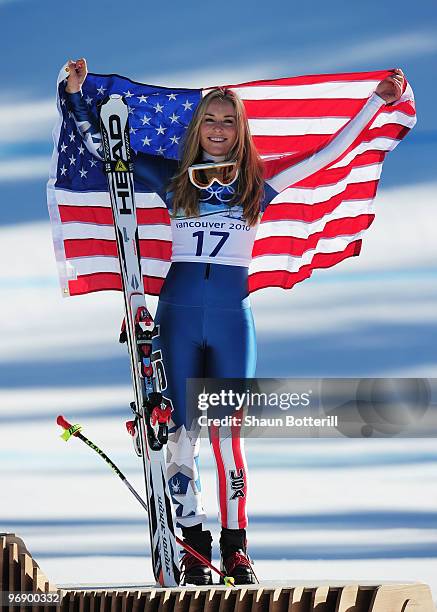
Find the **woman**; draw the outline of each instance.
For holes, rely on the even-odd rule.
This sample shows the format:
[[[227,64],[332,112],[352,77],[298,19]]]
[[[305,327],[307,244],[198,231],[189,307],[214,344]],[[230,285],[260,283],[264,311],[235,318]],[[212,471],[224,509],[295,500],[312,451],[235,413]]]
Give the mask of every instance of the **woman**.
[[[260,214],[279,191],[326,166],[348,147],[381,106],[398,100],[402,92],[404,79],[401,71],[397,70],[382,82],[357,116],[323,150],[276,175],[271,181],[264,181],[262,162],[253,144],[243,104],[236,94],[226,89],[213,89],[199,104],[187,129],[180,162],[140,153],[135,158],[135,174],[150,190],[159,193],[166,203],[170,213],[172,230],[172,263],[160,295],[155,321],[160,325],[160,336],[155,339],[153,349],[161,351],[167,377],[166,396],[170,398],[174,409],[168,449],[168,480],[176,512],[177,526],[182,529],[184,540],[211,560],[211,533],[202,529],[205,516],[201,501],[198,462],[199,440],[189,429],[185,420],[185,383],[187,378],[243,378],[255,376],[256,339],[247,286],[248,268]],[[224,432],[211,428],[210,437],[217,468],[217,485],[222,529],[220,540],[222,566],[226,574],[234,577],[236,584],[253,583],[255,579],[247,554],[246,530],[247,468],[238,426]],[[69,76],[66,90],[68,103],[87,147],[98,157],[102,157],[101,138],[97,121],[82,98],[81,87],[88,74],[84,58],[69,62]],[[182,560],[184,584],[212,584],[210,569],[186,552]],[[202,217],[206,223],[195,222]]]

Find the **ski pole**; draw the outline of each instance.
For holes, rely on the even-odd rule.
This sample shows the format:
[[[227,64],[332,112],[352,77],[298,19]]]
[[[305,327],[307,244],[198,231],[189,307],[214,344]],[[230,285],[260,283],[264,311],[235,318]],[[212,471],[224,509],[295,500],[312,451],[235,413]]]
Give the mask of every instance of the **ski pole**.
[[[127,487],[144,509],[148,512],[148,508],[146,503],[130,483],[126,477],[109,457],[95,444],[81,433],[82,426],[78,424],[72,425],[60,414],[57,418],[57,424],[64,428],[64,432],[61,436],[66,442],[73,436],[78,438],[94,451],[98,453],[103,460],[108,464]],[[175,536],[176,542],[187,551],[219,575],[224,580],[224,584],[229,587],[234,586],[234,578],[227,576],[216,567],[203,556],[177,536]]]

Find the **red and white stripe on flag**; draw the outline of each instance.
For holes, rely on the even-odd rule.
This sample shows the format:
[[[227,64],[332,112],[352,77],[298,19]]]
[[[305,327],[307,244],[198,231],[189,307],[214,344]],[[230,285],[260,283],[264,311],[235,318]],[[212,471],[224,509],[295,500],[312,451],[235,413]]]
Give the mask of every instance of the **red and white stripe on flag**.
[[[105,290],[121,290],[121,279],[109,192],[74,192],[56,189],[56,197],[66,265],[67,278],[61,280],[65,295],[76,295]],[[170,265],[171,252],[172,246],[170,220],[166,205],[156,193],[137,193],[135,197],[139,232],[141,260],[145,291],[151,295],[158,295]]]
[[[359,255],[363,235],[374,219],[374,201],[384,158],[387,152],[393,149],[416,122],[414,100],[411,88],[408,84],[403,95],[396,104],[383,106],[346,151],[331,164],[296,184],[290,185],[272,200],[263,215],[254,244],[249,272],[249,292],[272,286],[290,288],[311,275],[314,269],[330,267],[349,257]],[[390,71],[307,76],[252,83],[233,87],[244,101],[255,143],[265,162],[267,178],[313,154],[328,144],[346,124],[352,118],[360,111],[381,80],[389,75]]]
[[[403,95],[396,104],[382,107],[348,149],[334,162],[300,182],[289,186],[275,197],[264,212],[254,245],[249,273],[249,292],[272,286],[290,288],[311,275],[314,269],[330,267],[351,256],[359,254],[363,234],[374,220],[374,200],[384,158],[387,152],[393,149],[415,123],[415,110],[412,90],[408,84]],[[309,156],[329,143],[346,124],[360,111],[379,83],[390,71],[319,75],[259,81],[227,86],[239,94],[245,106],[255,144],[264,160],[267,178]],[[58,220],[58,261],[65,256],[61,281],[65,295],[74,295],[109,289],[121,289],[115,237],[108,193],[76,193],[54,189],[56,202],[51,205],[51,215]],[[169,215],[162,199],[156,194],[140,194],[136,196],[142,267],[145,292],[158,296],[170,264],[171,252],[171,232]]]

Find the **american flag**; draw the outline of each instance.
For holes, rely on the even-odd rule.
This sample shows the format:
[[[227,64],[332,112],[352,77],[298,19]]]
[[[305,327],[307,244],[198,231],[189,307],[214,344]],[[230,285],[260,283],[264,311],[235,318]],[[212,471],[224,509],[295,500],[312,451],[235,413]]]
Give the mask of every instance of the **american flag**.
[[[290,288],[311,275],[314,269],[330,267],[349,257],[359,254],[363,235],[374,219],[374,201],[385,154],[396,146],[416,122],[414,100],[411,88],[408,83],[398,103],[381,107],[355,140],[335,161],[298,183],[287,185],[269,204],[261,219],[253,249],[249,275],[249,292],[272,286]],[[63,68],[58,78],[58,121],[54,129],[54,149],[48,189],[48,202],[61,287],[65,296],[121,288],[112,213],[103,166],[85,147],[71,112],[67,108],[65,92],[66,74]],[[245,106],[255,144],[264,161],[265,177],[269,179],[326,146],[362,108],[380,81],[392,72],[382,71],[306,76],[252,82],[226,86],[239,94]],[[173,89],[142,84],[117,75],[88,74],[82,89],[86,102],[97,116],[96,103],[112,93],[123,94],[129,108],[131,145],[134,163],[137,152],[178,159],[181,140],[199,101],[210,89]],[[170,264],[172,242],[169,213],[161,197],[135,181],[142,268],[145,292],[158,296]]]

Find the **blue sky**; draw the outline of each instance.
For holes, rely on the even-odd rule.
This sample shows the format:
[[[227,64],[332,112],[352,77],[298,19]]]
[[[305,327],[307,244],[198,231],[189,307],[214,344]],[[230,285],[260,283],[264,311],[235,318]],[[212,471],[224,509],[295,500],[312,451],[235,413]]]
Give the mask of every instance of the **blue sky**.
[[[86,55],[97,72],[111,71],[136,77],[140,76],[153,78],[190,70],[243,67],[260,65],[260,77],[283,76],[311,71],[352,70],[395,66],[399,61],[421,92],[433,90],[424,81],[435,65],[437,42],[432,39],[436,31],[437,13],[435,2],[426,0],[416,3],[413,11],[410,3],[400,1],[395,6],[373,0],[360,4],[335,0],[331,2],[293,3],[273,0],[268,3],[256,1],[209,3],[142,3],[129,0],[122,3],[113,0],[91,3],[81,0],[68,4],[48,0],[44,3],[27,0],[0,2],[3,27],[0,49],[9,62],[2,68],[3,96],[20,91],[34,97],[44,97],[53,86],[53,76],[67,56]]]
[[[159,84],[201,86],[263,78],[327,72],[355,71],[401,66],[415,89],[418,113],[418,124],[399,149],[393,152],[385,165],[381,185],[386,186],[428,181],[437,166],[437,130],[433,118],[436,84],[432,77],[437,66],[437,8],[435,2],[426,0],[416,4],[413,11],[410,3],[381,3],[373,0],[360,4],[340,1],[304,3],[243,1],[239,2],[169,4],[136,2],[132,0],[89,3],[79,0],[73,4],[53,1],[7,0],[0,3],[2,34],[0,42],[2,86],[0,94],[0,174],[4,161],[33,163],[35,178],[0,181],[2,200],[15,203],[13,207],[0,207],[0,224],[47,219],[42,173],[36,170],[51,153],[50,121],[46,119],[54,95],[56,74],[66,59],[86,56],[91,71],[104,73],[115,72],[135,79]],[[28,119],[28,135],[11,135],[9,115],[15,110],[28,117],[34,112],[35,121]]]
[[[58,70],[67,58],[84,56],[88,59],[90,70],[103,73],[116,72],[138,80],[167,85],[210,85],[248,80],[304,74],[402,67],[415,89],[419,123],[399,149],[392,153],[385,166],[381,186],[427,181],[437,165],[436,143],[437,135],[433,113],[436,85],[432,77],[437,65],[437,8],[435,2],[426,0],[416,4],[413,11],[407,2],[398,2],[395,10],[391,4],[373,0],[360,4],[340,1],[304,3],[243,1],[239,2],[166,4],[125,1],[59,3],[54,1],[9,0],[0,2],[2,33],[0,42],[2,86],[0,99],[0,165],[6,161],[34,163],[34,178],[0,181],[2,200],[15,203],[13,207],[1,207],[0,224],[47,219],[43,182],[36,169],[51,152],[50,120],[41,121],[50,111]],[[28,116],[35,112],[35,121],[29,120],[29,135],[19,137],[9,133],[9,116],[14,110]],[[20,111],[16,106],[20,104],[31,103]]]

